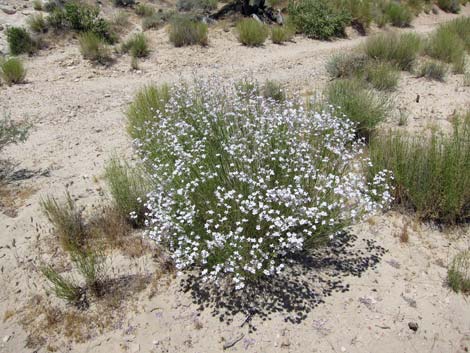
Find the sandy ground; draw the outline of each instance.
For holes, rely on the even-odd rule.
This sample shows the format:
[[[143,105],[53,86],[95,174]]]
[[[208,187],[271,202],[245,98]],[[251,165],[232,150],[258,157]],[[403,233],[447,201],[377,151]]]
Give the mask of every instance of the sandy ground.
[[[47,227],[39,209],[39,200],[46,194],[60,195],[67,189],[88,210],[103,200],[103,166],[112,154],[132,156],[130,142],[125,132],[124,111],[137,90],[148,83],[160,83],[213,75],[231,78],[253,77],[259,80],[275,79],[304,94],[317,92],[328,80],[324,66],[330,55],[360,46],[365,38],[352,34],[350,39],[322,42],[296,37],[295,42],[280,46],[269,43],[263,48],[254,49],[240,46],[231,31],[216,28],[210,31],[209,47],[174,48],[168,43],[165,30],[146,32],[152,42],[153,52],[149,58],[140,63],[141,71],[131,71],[129,57],[121,57],[109,68],[95,67],[81,58],[76,39],[71,39],[70,44],[53,47],[25,60],[28,71],[26,84],[0,88],[0,114],[8,114],[15,120],[28,119],[34,127],[26,143],[8,147],[2,154],[16,163],[15,170],[25,169],[31,176],[11,182],[17,192],[13,197],[13,206],[0,215],[0,263],[1,267],[0,312],[5,318],[0,324],[0,352],[45,352],[47,347],[37,350],[26,348],[27,333],[19,324],[21,309],[35,293],[44,293],[44,281],[35,268],[43,254],[38,250],[37,237],[48,238]],[[300,322],[291,323],[292,312],[284,308],[276,311],[263,320],[262,315],[247,316],[241,313],[231,316],[229,325],[210,309],[200,311],[190,292],[182,292],[178,278],[159,288],[157,295],[150,299],[144,292],[126,313],[116,312],[111,315],[122,316],[114,330],[92,337],[85,343],[75,345],[59,337],[49,346],[61,352],[221,352],[225,343],[241,338],[229,351],[268,352],[464,352],[470,349],[470,306],[464,297],[453,293],[445,286],[446,266],[457,251],[470,246],[469,227],[443,232],[426,225],[420,225],[400,214],[390,212],[352,229],[357,236],[349,259],[342,259],[340,268],[330,264],[310,270],[308,275],[293,276],[288,297],[295,297],[305,282],[315,295],[296,310],[309,311]],[[462,87],[463,75],[450,75],[445,83],[432,82],[404,73],[394,97],[396,111],[383,128],[397,127],[400,111],[408,116],[408,124],[401,128],[420,133],[433,126],[448,127],[452,112],[470,106],[470,87]],[[118,256],[111,259],[113,270],[121,274],[150,271],[154,265],[149,257],[124,261]],[[33,12],[29,1],[2,0],[0,6],[18,6],[17,14],[9,15],[0,10],[0,25],[24,23],[25,15]],[[456,17],[450,14],[422,15],[414,21],[413,31],[426,34],[438,24]],[[261,309],[267,302],[290,304],[273,283],[264,296],[251,304]],[[398,238],[408,222],[409,243],[401,243]],[[0,50],[5,51],[5,31],[0,31]],[[419,323],[417,333],[409,329],[409,322]],[[470,14],[468,5],[463,11],[464,16]],[[417,94],[422,98],[416,103]]]

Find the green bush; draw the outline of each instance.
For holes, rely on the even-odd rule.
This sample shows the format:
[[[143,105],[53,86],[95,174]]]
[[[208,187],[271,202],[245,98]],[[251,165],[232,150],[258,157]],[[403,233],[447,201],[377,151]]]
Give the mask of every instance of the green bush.
[[[288,41],[291,41],[295,34],[295,29],[294,29],[290,26],[275,26],[271,28],[271,39],[273,43],[277,44],[281,44]]]
[[[170,23],[169,34],[169,38],[170,42],[174,44],[175,47],[179,47],[198,44],[205,47],[208,43],[208,28],[205,23],[199,22],[188,16],[181,15],[179,16],[175,16],[171,19]]]
[[[45,19],[42,14],[33,14],[27,18],[27,23],[31,31],[32,31],[36,33],[43,33],[47,32],[48,27]]]
[[[460,10],[460,0],[437,0],[437,5],[444,11],[454,13],[458,13]]]
[[[329,0],[334,4],[336,11],[343,11],[347,12],[351,19],[352,26],[362,34],[365,34],[370,25],[372,21],[373,15],[373,2],[370,0]]]
[[[79,39],[80,51],[85,59],[99,63],[104,64],[108,63],[112,60],[110,51],[107,45],[104,40],[92,32],[88,32],[80,34]]]
[[[301,0],[296,2],[290,1],[288,9],[290,17],[297,30],[311,38],[326,40],[335,37],[345,37],[345,27],[352,22],[350,15],[343,11],[336,10],[332,5],[325,1],[319,0]]]
[[[368,64],[370,60],[367,56],[361,53],[340,53],[342,54],[337,54],[331,57],[331,59],[327,62],[326,69],[329,75],[333,78],[349,78],[363,73],[365,68]]]
[[[106,173],[105,175],[109,190],[113,199],[114,207],[123,218],[127,219],[133,226],[142,226],[144,222],[145,211],[144,204],[146,200],[146,196],[150,189],[150,184],[143,170],[138,168],[132,168],[126,163],[121,162],[116,158],[112,158],[106,167]]]
[[[382,91],[390,91],[395,89],[398,83],[399,77],[400,75],[395,66],[394,66],[387,62],[376,62],[366,66],[365,72],[365,79],[375,88]]]
[[[254,47],[263,45],[269,34],[267,26],[252,18],[246,18],[248,19],[243,19],[237,23],[236,29],[238,34],[238,39],[243,45],[250,46]]]
[[[145,17],[153,16],[156,12],[155,8],[150,5],[146,4],[138,4],[135,8],[135,12],[138,16]]]
[[[404,4],[395,2],[396,1],[392,1],[387,4],[384,11],[386,17],[387,15],[388,20],[393,26],[398,27],[409,27],[413,18],[413,15],[410,9]]]
[[[82,288],[73,281],[66,278],[61,275],[54,269],[50,266],[42,266],[41,269],[42,274],[48,279],[52,286],[52,290],[57,297],[64,300],[69,303],[78,307],[83,307],[84,304],[83,301],[84,300]]]
[[[421,49],[421,40],[418,35],[411,33],[400,34],[392,33],[386,33],[373,36],[367,39],[364,49],[366,55],[375,60],[388,62],[394,65],[401,70],[411,70],[417,56]]]
[[[344,80],[335,80],[328,85],[325,92],[325,96],[329,104],[333,106],[336,111],[342,114],[347,118],[356,123],[357,136],[369,140],[377,125],[385,119],[389,113],[390,107],[388,100],[384,97],[364,87],[362,83],[356,79],[348,79]]]
[[[448,270],[448,275],[447,280],[450,287],[453,290],[458,293],[459,292],[466,294],[470,293],[470,250],[466,250],[457,254],[453,259],[451,265]]]
[[[23,83],[26,76],[26,71],[20,59],[16,58],[10,58],[6,60],[0,60],[0,75],[3,80],[9,85]]]
[[[423,63],[420,68],[418,73],[418,77],[425,77],[425,78],[443,82],[445,79],[447,68],[445,64],[438,62],[432,61],[428,61],[424,63]]]
[[[148,43],[146,36],[142,33],[135,34],[122,45],[122,51],[128,53],[126,52],[130,52],[131,56],[136,58],[140,58],[145,57],[149,55],[150,51]]]
[[[178,0],[176,5],[178,10],[181,11],[196,11],[200,10],[205,11],[211,11],[216,9],[218,1],[216,0]]]
[[[470,214],[470,112],[465,116],[455,119],[454,134],[448,136],[434,132],[430,138],[408,136],[398,132],[387,136],[379,136],[373,140],[370,146],[370,156],[374,167],[370,170],[372,174],[379,169],[384,168],[393,172],[395,188],[395,203],[414,210],[421,219],[451,224],[468,221]]]
[[[10,55],[18,55],[26,53],[31,54],[37,51],[37,43],[33,40],[31,36],[24,28],[20,27],[9,27],[6,32],[8,45],[9,45]]]

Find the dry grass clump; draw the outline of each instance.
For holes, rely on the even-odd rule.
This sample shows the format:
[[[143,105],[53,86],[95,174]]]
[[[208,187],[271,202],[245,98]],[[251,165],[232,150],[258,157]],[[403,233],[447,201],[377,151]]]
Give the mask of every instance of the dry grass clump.
[[[364,72],[364,76],[365,80],[371,84],[375,89],[382,91],[391,91],[395,89],[398,83],[399,78],[400,74],[394,65],[387,62],[372,62],[366,66]]]
[[[48,28],[48,24],[47,24],[46,20],[42,14],[43,13],[38,13],[40,14],[34,14],[28,17],[27,19],[27,23],[31,31],[37,33],[43,33],[47,32]]]
[[[286,42],[291,41],[295,34],[295,29],[291,26],[286,25],[284,26],[273,26],[271,29],[271,39],[273,43],[278,44],[282,44]]]
[[[152,6],[148,4],[139,3],[135,8],[135,12],[138,16],[143,17],[147,17],[152,16],[156,13],[156,9]]]
[[[448,275],[447,280],[450,287],[456,292],[461,292],[465,294],[470,293],[470,250],[466,250],[457,254],[454,258],[448,270]]]
[[[369,59],[366,55],[359,52],[354,52],[344,54],[346,53],[337,54],[331,57],[331,59],[327,62],[326,69],[329,75],[333,78],[350,78],[358,75],[359,74],[363,73],[365,68],[369,64]]]
[[[447,65],[443,63],[434,61],[428,61],[424,63],[423,63],[419,69],[418,73],[418,77],[424,77],[428,79],[442,82],[446,79],[445,78],[447,71]]]
[[[126,53],[129,52],[132,57],[137,58],[147,57],[149,55],[150,51],[149,47],[148,40],[144,33],[135,34],[125,42],[122,45],[122,51]]]
[[[269,34],[269,31],[267,26],[254,19],[244,19],[238,22],[236,28],[238,35],[238,40],[244,45],[254,47],[263,45]]]
[[[106,64],[112,61],[110,49],[107,45],[104,40],[92,32],[87,32],[80,35],[79,38],[80,51],[85,59],[101,64]]]

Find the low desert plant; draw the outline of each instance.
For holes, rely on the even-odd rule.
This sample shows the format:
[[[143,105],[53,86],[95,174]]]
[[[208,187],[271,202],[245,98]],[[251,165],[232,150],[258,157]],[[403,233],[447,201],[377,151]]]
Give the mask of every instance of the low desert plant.
[[[216,9],[217,7],[218,0],[178,0],[176,5],[178,10],[181,11],[211,11]]]
[[[48,28],[48,25],[43,15],[41,13],[39,14],[34,14],[28,17],[27,19],[27,23],[31,31],[35,32],[36,33],[43,33],[47,32]]]
[[[81,287],[74,283],[74,281],[67,279],[57,272],[53,267],[48,265],[44,265],[41,269],[42,274],[48,279],[52,286],[52,290],[58,298],[63,299],[69,303],[77,306],[82,307],[84,298],[83,295],[83,291]]]
[[[135,12],[138,16],[145,17],[153,16],[156,12],[155,8],[153,6],[146,4],[141,4],[143,3],[139,4],[135,7]]]
[[[396,2],[391,0],[385,7],[384,12],[388,20],[393,26],[398,27],[409,27],[413,18],[413,15],[410,9],[403,3]]]
[[[399,132],[390,134],[386,136],[379,136],[373,140],[370,146],[370,156],[374,167],[370,169],[372,174],[382,168],[392,171],[394,178],[396,203],[414,210],[421,219],[451,224],[468,220],[470,216],[470,170],[468,166],[470,162],[470,112],[465,115],[455,119],[454,133],[450,136],[445,135],[434,132],[431,137],[413,137]]]
[[[61,245],[64,250],[68,251],[73,248],[82,246],[84,243],[87,236],[84,221],[82,217],[82,212],[77,207],[74,201],[67,191],[65,201],[59,201],[55,198],[50,196],[40,201],[41,210],[53,227],[59,239]]]
[[[111,59],[111,54],[109,49],[106,43],[102,39],[92,32],[87,32],[80,35],[79,38],[80,51],[85,59],[102,64],[110,63]]]
[[[273,43],[277,44],[281,44],[288,41],[291,41],[295,34],[295,29],[291,26],[275,26],[271,28],[271,39]]]
[[[43,4],[41,0],[33,0],[33,9],[37,11],[42,11],[43,9]]]
[[[285,101],[286,97],[286,93],[281,83],[271,80],[267,80],[262,87],[261,90],[263,97],[268,98],[274,99],[276,101],[281,102]]]
[[[171,11],[160,11],[162,12],[158,12],[151,16],[144,17],[142,20],[142,26],[143,30],[146,30],[154,28],[158,28],[165,24],[166,23],[173,17],[174,13]]]
[[[147,194],[150,189],[149,179],[145,176],[145,172],[140,168],[136,167],[132,168],[128,164],[120,161],[115,157],[110,160],[106,167],[106,180],[113,200],[114,208],[126,219],[134,226],[143,226],[145,213],[144,204]]]
[[[460,10],[460,0],[437,0],[437,5],[444,11],[454,13],[458,13]]]
[[[386,97],[379,94],[364,87],[362,82],[357,79],[348,79],[344,80],[336,80],[330,83],[326,89],[325,96],[328,103],[333,106],[336,112],[345,116],[356,124],[356,128],[357,136],[369,140],[377,125],[387,117],[390,109],[390,105]]]
[[[424,77],[428,79],[444,82],[446,74],[447,70],[447,66],[444,64],[440,62],[432,61],[427,61],[420,66],[418,74],[418,77]]]
[[[6,114],[0,120],[0,151],[7,145],[25,141],[26,137],[27,137],[30,126],[24,123],[16,123],[11,120]]]
[[[119,32],[123,29],[128,27],[130,23],[129,20],[129,14],[123,10],[120,10],[114,14],[110,22],[111,26],[115,32]]]
[[[11,58],[4,60],[0,60],[0,76],[8,85],[17,84],[23,83],[26,76],[26,70],[21,60],[17,58]]]
[[[244,45],[254,47],[263,45],[269,34],[268,27],[262,23],[252,18],[242,19],[242,20],[238,22],[236,28],[238,36],[238,40]]]
[[[334,6],[337,11],[343,11],[347,13],[351,19],[351,25],[362,34],[366,34],[367,29],[368,29],[373,18],[373,1],[369,0],[329,0]]]
[[[31,54],[37,51],[37,44],[30,35],[24,28],[20,27],[9,27],[6,31],[7,41],[9,46],[10,54],[13,55],[18,55],[26,53]]]
[[[169,35],[169,40],[175,47],[179,47],[198,44],[205,47],[208,43],[208,29],[207,24],[195,20],[189,16],[179,15],[172,18],[170,22]]]
[[[411,33],[400,34],[392,33],[386,33],[373,36],[366,40],[364,48],[366,55],[375,60],[388,62],[394,65],[401,70],[410,70],[412,67],[417,56],[421,49],[421,40],[418,35]]]
[[[294,2],[294,1],[289,2],[288,12],[291,20],[297,30],[302,33],[311,38],[323,40],[327,40],[333,37],[345,37],[345,27],[352,22],[351,16],[345,11],[335,9],[333,5],[326,1],[320,0],[302,0]]]
[[[395,89],[398,83],[399,78],[400,74],[394,65],[387,62],[373,62],[366,66],[364,73],[365,79],[375,88],[382,91],[391,91]]]
[[[105,276],[105,265],[104,261],[105,259],[104,254],[95,250],[78,248],[74,247],[70,252],[71,258],[74,265],[78,272],[81,274],[85,281],[86,286],[96,297],[100,297],[103,293],[103,283]]]
[[[337,54],[331,57],[327,63],[326,68],[329,75],[333,78],[349,78],[363,73],[365,69],[369,62],[369,58],[365,55],[361,53],[345,53]]]
[[[458,253],[453,259],[448,271],[447,281],[451,289],[458,293],[459,292],[466,293],[466,294],[470,293],[470,250],[466,250]]]
[[[140,58],[145,57],[149,55],[150,51],[147,38],[144,33],[140,33],[135,34],[125,42],[123,43],[122,48],[122,52],[130,52],[131,56],[136,58]]]
[[[60,8],[60,5],[58,0],[51,0],[44,2],[43,7],[44,11],[45,11],[50,13],[59,8]]]
[[[141,138],[136,140],[139,155],[146,160],[154,186],[147,203],[148,215],[148,236],[170,248],[178,270],[198,266],[204,279],[214,281],[223,278],[232,283],[236,289],[242,289],[248,281],[273,275],[284,268],[288,254],[299,253],[315,246],[336,234],[355,221],[387,204],[389,195],[384,171],[369,185],[354,165],[363,159],[360,143],[354,144],[354,127],[351,121],[333,115],[304,108],[300,100],[275,101],[241,89],[239,85],[228,84],[220,81],[196,82],[191,87],[184,83],[170,88],[168,105],[159,100],[151,115],[142,125]]]

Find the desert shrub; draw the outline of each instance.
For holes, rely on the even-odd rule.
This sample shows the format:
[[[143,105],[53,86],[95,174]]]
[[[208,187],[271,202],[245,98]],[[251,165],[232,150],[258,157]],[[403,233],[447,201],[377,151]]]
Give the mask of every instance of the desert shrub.
[[[277,44],[281,44],[288,41],[292,40],[295,34],[295,29],[291,26],[275,26],[271,28],[271,39],[273,43]]]
[[[0,60],[0,77],[9,85],[23,83],[26,76],[26,71],[21,60],[17,58],[10,58],[6,60]]]
[[[96,62],[101,64],[105,64],[111,61],[111,56],[110,51],[107,45],[104,40],[92,32],[87,32],[80,34],[79,39],[80,51],[85,59]]]
[[[9,117],[5,115],[0,120],[0,151],[7,145],[25,141],[30,127],[29,125],[22,123],[16,123],[12,121]]]
[[[442,25],[441,26],[450,30],[456,34],[462,41],[466,49],[470,52],[470,17],[466,16],[468,17],[463,17],[455,19]]]
[[[110,24],[113,30],[113,31],[118,32],[122,31],[125,27],[126,28],[130,25],[128,13],[123,10],[120,10],[114,14],[111,20]]]
[[[76,247],[70,250],[71,259],[77,271],[81,274],[85,281],[86,286],[96,297],[100,297],[103,293],[103,283],[105,276],[104,254],[98,252],[90,249],[82,249]]]
[[[149,55],[150,51],[148,43],[146,36],[142,33],[135,34],[125,42],[123,43],[122,48],[122,52],[130,52],[131,56],[137,58],[145,57]]]
[[[67,279],[60,274],[51,266],[46,265],[41,268],[42,274],[46,277],[51,284],[52,288],[51,288],[54,293],[58,298],[63,299],[69,303],[77,306],[81,306],[84,300],[82,288],[78,285],[72,280]]]
[[[138,4],[135,8],[135,12],[138,16],[145,17],[153,16],[156,12],[155,8],[150,5],[146,4]]]
[[[395,89],[398,83],[399,77],[400,75],[395,66],[394,66],[387,62],[374,62],[367,66],[366,65],[365,74],[365,79],[375,88],[382,91],[390,91]]]
[[[448,270],[448,275],[447,280],[450,287],[456,292],[470,293],[470,250],[466,250],[459,253],[454,257],[450,266]]]
[[[146,198],[146,193],[150,190],[149,181],[142,169],[136,167],[132,168],[126,163],[121,162],[115,157],[106,165],[106,179],[113,201],[114,207],[119,214],[126,219],[134,226],[139,226],[143,225],[145,212],[144,205]]]
[[[33,40],[31,36],[24,28],[20,27],[9,27],[6,32],[7,40],[9,46],[10,54],[13,55],[18,55],[26,53],[30,54],[34,53],[37,49],[37,43]]]
[[[42,33],[46,32],[48,28],[47,23],[45,19],[42,14],[33,14],[27,18],[27,23],[31,31],[38,33]]]
[[[326,40],[335,37],[345,37],[345,28],[351,21],[351,17],[346,12],[337,10],[330,4],[328,2],[320,0],[302,0],[295,2],[290,2],[288,9],[290,17],[297,30],[311,38]]]
[[[441,82],[445,80],[447,69],[446,65],[440,62],[430,61],[426,61],[428,62],[423,63],[420,68],[418,74],[419,77],[423,77]]]
[[[329,75],[333,78],[348,78],[363,73],[366,66],[368,65],[369,59],[367,56],[361,53],[340,53],[342,54],[337,54],[331,57],[331,59],[327,62],[326,69]]]
[[[262,87],[262,93],[263,97],[268,98],[274,99],[276,101],[281,102],[285,101],[286,97],[286,93],[281,83],[271,80],[267,80]]]
[[[373,2],[369,0],[331,0],[335,7],[336,11],[344,11],[348,13],[351,19],[352,26],[357,29],[360,33],[364,34],[372,21],[373,15]]]
[[[145,127],[136,143],[140,156],[145,159],[155,187],[147,203],[149,217],[147,234],[156,241],[169,247],[179,270],[198,265],[205,280],[216,280],[226,276],[240,290],[247,281],[277,273],[285,266],[287,255],[313,247],[369,213],[380,209],[388,203],[389,194],[383,171],[370,186],[354,166],[362,160],[361,146],[354,143],[354,126],[349,120],[338,118],[330,114],[304,109],[299,101],[287,100],[280,102],[257,95],[239,91],[239,86],[216,81],[204,82],[198,81],[192,86],[182,85],[172,87],[167,105],[158,101],[149,120],[134,128]],[[371,195],[376,193],[379,197],[373,200]]]
[[[365,54],[375,60],[388,62],[394,65],[401,70],[410,70],[417,56],[421,49],[421,41],[420,37],[412,33],[408,33],[402,34],[388,33],[373,36],[367,39],[364,49]]]
[[[50,13],[59,8],[60,8],[60,5],[57,0],[48,0],[50,1],[46,1],[43,6],[44,11],[48,12]]]
[[[396,203],[414,210],[421,219],[447,223],[454,223],[468,220],[470,216],[470,149],[470,112],[463,117],[455,119],[454,133],[450,136],[444,135],[434,132],[430,138],[420,137],[412,137],[399,132],[384,136],[380,136],[373,140],[370,146],[370,156],[374,166],[371,170],[372,176],[377,169],[385,168],[393,172],[394,178]]]
[[[356,124],[356,128],[357,136],[369,140],[377,125],[387,117],[390,107],[388,100],[384,97],[364,87],[362,83],[356,79],[347,79],[345,80],[336,80],[330,83],[326,89],[325,96],[329,104],[335,107],[336,111],[352,121]]]
[[[238,22],[236,28],[238,36],[238,40],[244,45],[254,47],[263,45],[269,34],[268,27],[262,23],[252,18],[242,19],[242,20]]]
[[[174,13],[170,11],[160,11],[162,12],[158,12],[151,16],[144,17],[142,21],[142,26],[143,30],[145,30],[153,28],[158,28],[165,24],[169,19],[173,17]]]
[[[454,13],[458,13],[460,10],[460,0],[437,0],[437,5],[444,11]]]
[[[84,244],[86,237],[86,232],[81,210],[79,210],[68,192],[67,191],[65,201],[59,201],[53,197],[48,197],[40,201],[41,209],[43,213],[54,228],[54,230],[58,237],[62,248],[67,251],[75,247],[79,247]]]
[[[391,0],[386,6],[384,12],[388,20],[393,26],[398,27],[408,27],[413,19],[413,15],[411,11],[405,4],[396,2]]]
[[[128,121],[128,131],[132,138],[137,139],[142,139],[145,133],[145,125],[150,122],[155,118],[154,110],[162,110],[170,98],[169,86],[163,85],[158,87],[152,86],[146,87],[137,93],[132,104],[129,107],[126,113]]]
[[[200,10],[205,11],[211,11],[216,9],[218,1],[216,0],[178,0],[176,5],[178,10],[181,11],[196,11]]]
[[[135,0],[113,0],[113,2],[114,6],[119,7],[124,7],[133,6],[135,4]]]
[[[37,11],[42,11],[43,9],[43,4],[41,0],[33,0],[33,9]]]
[[[208,29],[207,24],[197,21],[192,18],[188,16],[181,15],[172,17],[170,22],[169,35],[169,40],[175,47],[179,47],[198,44],[204,46],[208,44]]]
[[[47,26],[57,31],[60,30],[65,29],[66,25],[66,22],[65,13],[62,9],[58,8],[56,8],[46,18]]]

